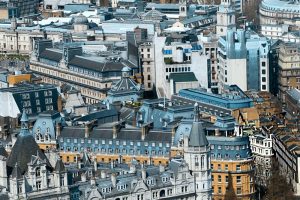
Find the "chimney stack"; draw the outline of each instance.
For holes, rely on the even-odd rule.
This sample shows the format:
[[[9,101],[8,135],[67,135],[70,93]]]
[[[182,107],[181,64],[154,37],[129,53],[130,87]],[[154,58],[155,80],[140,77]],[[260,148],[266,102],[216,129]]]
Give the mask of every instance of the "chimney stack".
[[[146,135],[148,134],[150,129],[151,129],[152,126],[153,128],[153,122],[150,122],[145,124],[141,127],[142,131],[142,137],[141,135],[142,140],[145,140]]]
[[[105,170],[101,170],[101,179],[105,179],[106,178],[106,174]]]
[[[116,180],[116,175],[117,174],[113,173],[111,175],[111,180],[113,187],[116,187],[117,179]]]
[[[60,136],[61,132],[61,123],[59,122],[57,123],[56,124],[56,139]]]
[[[160,173],[166,172],[165,171],[165,167],[161,164],[160,163],[159,168]]]
[[[86,180],[86,173],[85,172],[81,174],[81,180],[82,182],[86,182],[87,178]]]
[[[94,168],[95,173],[98,169],[97,162],[97,158],[94,158],[94,163],[93,161],[94,167]]]
[[[146,169],[143,167],[141,170],[142,174],[142,178],[145,182],[147,177],[146,173]]]

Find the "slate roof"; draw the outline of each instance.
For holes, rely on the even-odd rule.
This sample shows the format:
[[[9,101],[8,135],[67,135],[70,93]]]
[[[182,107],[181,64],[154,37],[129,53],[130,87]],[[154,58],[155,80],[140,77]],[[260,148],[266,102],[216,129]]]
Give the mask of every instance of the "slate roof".
[[[76,66],[82,68],[93,70],[99,72],[106,72],[117,71],[121,71],[123,67],[128,66],[124,63],[126,62],[115,62],[106,60],[103,62],[95,60],[90,59],[92,58],[87,58],[80,56],[76,56],[68,63],[71,65]]]
[[[27,164],[31,161],[32,155],[36,155],[38,154],[42,160],[46,160],[47,164],[47,166],[51,168],[51,166],[48,160],[37,144],[35,140],[32,135],[26,134],[28,135],[19,135],[15,144],[12,149],[11,153],[8,158],[7,161],[8,173],[10,174],[15,166],[17,164],[20,169],[20,173],[23,175],[27,170],[28,168]]]
[[[21,171],[17,163],[16,164],[13,169],[12,174],[11,173],[12,178],[15,178],[20,179],[22,176]]]
[[[209,145],[208,144],[207,138],[206,138],[204,130],[202,124],[202,122],[196,121],[194,123],[193,121],[191,132],[189,138],[189,146],[197,147],[201,147]]]
[[[141,136],[141,129],[134,128],[132,129],[127,128],[125,129],[121,129],[117,134],[117,138],[115,139],[126,140],[137,141],[142,139]],[[151,130],[147,133],[145,137],[145,141],[155,141],[160,142],[164,141],[169,142],[171,141],[171,133],[169,132],[165,132],[161,130]],[[60,137],[67,138],[84,138],[85,134],[85,132],[84,128],[76,127],[64,127],[61,132]],[[89,134],[89,138],[102,139],[113,139],[113,132],[112,128],[94,128]]]
[[[3,146],[0,146],[0,155],[7,158],[8,157],[8,153],[7,152]]]
[[[112,86],[108,93],[113,94],[124,93],[126,93],[131,92],[129,93],[137,92],[141,91],[141,88],[139,84],[138,84],[133,80],[129,77],[122,77],[116,84]]]
[[[47,50],[42,51],[40,55],[38,56],[41,58],[42,58],[55,61],[58,62],[62,59],[62,53],[60,52],[54,51],[50,49],[45,49]]]
[[[186,72],[184,73],[170,73],[170,78],[168,79],[173,79],[174,82],[189,82],[198,81],[193,72]]]
[[[54,171],[61,172],[65,171],[65,167],[61,159],[60,160],[60,157],[56,163],[54,170]]]

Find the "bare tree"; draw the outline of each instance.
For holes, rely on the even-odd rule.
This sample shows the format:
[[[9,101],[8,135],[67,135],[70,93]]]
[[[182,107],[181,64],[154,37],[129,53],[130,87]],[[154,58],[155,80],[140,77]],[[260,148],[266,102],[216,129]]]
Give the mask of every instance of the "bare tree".
[[[243,11],[243,12],[246,17],[247,21],[249,21],[253,22],[254,25],[259,25],[259,6],[261,2],[261,0],[247,0],[244,2]]]
[[[280,171],[278,162],[275,158],[274,160],[273,158],[272,165],[271,175],[267,182],[267,186],[266,193],[265,197],[262,199],[267,200],[296,200],[296,197],[294,196],[293,189],[292,185],[288,183],[286,178],[287,176],[286,174],[282,174]]]

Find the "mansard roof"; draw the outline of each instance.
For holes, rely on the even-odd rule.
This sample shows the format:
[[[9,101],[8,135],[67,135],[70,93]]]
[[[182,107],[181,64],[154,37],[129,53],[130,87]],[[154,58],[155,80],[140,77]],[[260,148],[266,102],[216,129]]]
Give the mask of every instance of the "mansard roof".
[[[17,164],[20,169],[20,173],[23,175],[27,171],[28,167],[28,163],[32,160],[32,155],[36,155],[40,157],[40,159],[45,160],[46,164],[50,169],[52,167],[51,166],[48,160],[37,144],[35,140],[31,134],[28,134],[24,135],[18,135],[18,137],[7,160],[8,174],[10,174],[15,166]]]
[[[8,153],[7,152],[3,146],[0,146],[0,156],[2,156],[6,158],[8,157]]]
[[[189,146],[197,147],[201,147],[206,146],[209,144],[206,137],[203,126],[202,127],[202,122],[196,121],[194,121],[192,127],[191,132],[189,138]]]

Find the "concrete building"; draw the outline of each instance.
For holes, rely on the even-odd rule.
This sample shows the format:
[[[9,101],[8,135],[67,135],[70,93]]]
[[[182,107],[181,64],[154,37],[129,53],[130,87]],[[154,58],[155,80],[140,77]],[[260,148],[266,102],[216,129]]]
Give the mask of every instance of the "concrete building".
[[[284,102],[286,101],[286,91],[295,88],[299,89],[300,87],[300,50],[298,44],[288,43],[287,43],[280,45],[278,62],[279,66],[278,78],[279,86],[279,92],[278,94],[281,101]]]
[[[211,87],[210,80],[210,64],[209,57],[203,53],[203,49],[199,43],[197,36],[193,34],[187,34],[187,29],[179,22],[174,24],[171,28],[164,30],[171,33],[160,36],[156,35],[154,38],[155,48],[155,71],[160,73],[156,73],[156,90],[159,97],[165,97],[170,98],[174,91],[170,91],[170,75],[174,73],[193,72],[201,87],[208,89],[212,88]]]
[[[58,110],[58,98],[59,94],[56,86],[47,84],[42,85],[34,84],[30,84],[24,83],[17,86],[18,87],[4,88],[0,89],[0,100],[1,98],[0,104],[2,108],[0,112],[0,116],[4,117],[8,117],[15,118],[24,110],[27,114],[32,115],[36,115],[39,113],[50,110]]]
[[[213,120],[216,120],[217,117],[224,117],[233,116],[239,124],[250,125],[250,124],[254,125],[258,127],[260,126],[258,110],[254,106],[253,100],[250,98],[242,91],[236,86],[230,86],[225,93],[221,95],[213,94],[212,93],[197,89],[182,89],[178,95],[173,95],[171,100],[182,105],[190,105],[196,102],[198,103],[201,111],[205,116],[209,117]]]
[[[260,37],[255,33],[251,32],[246,32],[242,30],[235,32],[228,29],[226,38],[222,36],[219,40],[218,50],[219,52],[218,56],[219,60],[219,92],[222,92],[225,85],[231,85],[235,84],[239,86],[243,91],[253,89],[263,91],[269,91],[269,63],[268,57],[270,46],[266,38]],[[237,75],[237,71],[239,74]]]
[[[286,1],[276,0],[263,0],[260,5],[259,9],[260,17],[260,24],[272,24],[276,25],[281,24],[285,24],[292,25],[300,27],[300,19],[299,21],[300,13],[300,5],[298,0],[290,0]]]
[[[141,57],[141,66],[143,74],[143,83],[145,91],[152,91],[155,89],[156,85],[155,86],[156,80],[156,75],[155,66],[154,59],[155,61],[154,54],[154,45],[152,41],[146,41],[139,44],[139,53]]]
[[[204,54],[208,55],[210,59],[210,64],[211,70],[210,69],[211,76],[210,74],[211,82],[211,91],[214,93],[218,93],[218,64],[217,60],[218,50],[218,40],[216,36],[215,35],[202,33],[200,36],[199,41],[203,47],[204,51]]]

